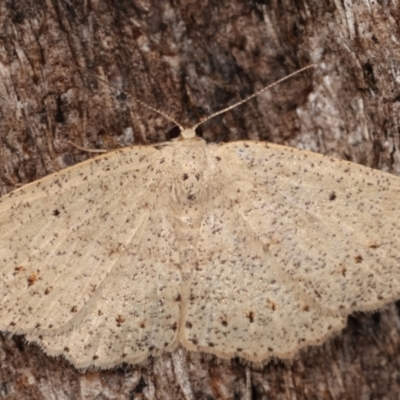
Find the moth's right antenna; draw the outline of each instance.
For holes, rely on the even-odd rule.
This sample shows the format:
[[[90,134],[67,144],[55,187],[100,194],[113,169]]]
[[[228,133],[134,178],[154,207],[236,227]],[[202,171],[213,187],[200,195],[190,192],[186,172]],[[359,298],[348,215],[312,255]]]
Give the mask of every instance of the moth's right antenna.
[[[190,128],[194,130],[199,126],[209,120],[238,106],[248,101],[262,93],[266,91],[288,79],[306,70],[314,67],[318,65],[317,63],[313,63],[306,66],[284,77],[265,87],[259,90],[251,95],[240,101],[232,105],[214,113],[207,117],[197,124]]]

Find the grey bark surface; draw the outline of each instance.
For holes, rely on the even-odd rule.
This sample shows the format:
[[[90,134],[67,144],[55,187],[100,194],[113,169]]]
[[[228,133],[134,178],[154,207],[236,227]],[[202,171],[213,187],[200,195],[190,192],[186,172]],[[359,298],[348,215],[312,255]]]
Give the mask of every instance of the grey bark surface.
[[[85,147],[111,150],[123,146],[154,143],[171,139],[176,133],[172,123],[134,102],[134,96],[172,116],[186,127],[311,62],[320,62],[319,66],[296,77],[238,108],[206,123],[199,132],[207,141],[264,140],[328,154],[400,175],[399,131],[400,89],[400,2],[396,0],[362,2],[306,0],[265,1],[221,0],[198,1],[180,0],[87,0],[4,0],[0,5],[0,195],[92,156],[67,144],[68,140]],[[193,399],[341,399],[396,398],[400,392],[400,319],[397,305],[393,304],[380,312],[350,316],[347,328],[322,346],[305,350],[291,363],[275,360],[262,367],[246,366],[238,360],[222,362],[214,357],[182,352],[177,356],[165,355],[135,366],[124,365],[109,371],[80,372],[63,359],[50,358],[35,345],[26,343],[22,337],[0,337],[0,399],[188,399],[188,381]]]

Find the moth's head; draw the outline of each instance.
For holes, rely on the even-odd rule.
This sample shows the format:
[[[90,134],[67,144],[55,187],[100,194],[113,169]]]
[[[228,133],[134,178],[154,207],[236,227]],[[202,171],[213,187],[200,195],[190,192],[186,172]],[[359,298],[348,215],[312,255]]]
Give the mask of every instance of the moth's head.
[[[192,139],[196,137],[195,127],[190,127],[192,128],[181,128],[181,132],[180,137],[182,137],[184,139]]]
[[[192,147],[196,143],[205,143],[204,139],[197,135],[196,132],[196,128],[190,127],[192,128],[180,128],[180,132],[179,136],[172,140],[180,143],[180,146],[184,145],[188,144],[187,145]]]

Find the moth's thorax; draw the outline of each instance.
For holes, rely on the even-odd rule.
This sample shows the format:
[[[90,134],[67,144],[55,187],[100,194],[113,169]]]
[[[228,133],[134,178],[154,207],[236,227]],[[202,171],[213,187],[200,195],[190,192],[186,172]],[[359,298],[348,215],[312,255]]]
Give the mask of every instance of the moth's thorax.
[[[210,180],[211,180],[209,162],[206,151],[206,142],[200,138],[196,137],[192,139],[179,139],[173,142],[162,150],[165,161],[165,180],[164,182],[166,195],[171,196],[173,203],[180,207],[200,205],[208,196]]]

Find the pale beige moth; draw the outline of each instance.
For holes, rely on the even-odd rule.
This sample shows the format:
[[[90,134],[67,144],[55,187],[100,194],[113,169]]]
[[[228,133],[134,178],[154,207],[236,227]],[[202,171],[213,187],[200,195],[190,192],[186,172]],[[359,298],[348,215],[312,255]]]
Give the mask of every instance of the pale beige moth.
[[[126,148],[99,156],[26,185],[0,198],[0,330],[14,334],[24,334],[27,340],[36,342],[50,355],[63,355],[78,368],[115,366],[123,362],[134,363],[181,346],[188,350],[214,354],[222,358],[238,357],[253,362],[262,362],[272,357],[290,358],[303,347],[321,343],[330,335],[344,328],[348,315],[356,311],[375,310],[400,297],[400,179],[396,176],[349,162],[306,151],[263,142],[245,141],[214,144],[197,137],[192,129],[183,129],[180,138],[161,144]]]

